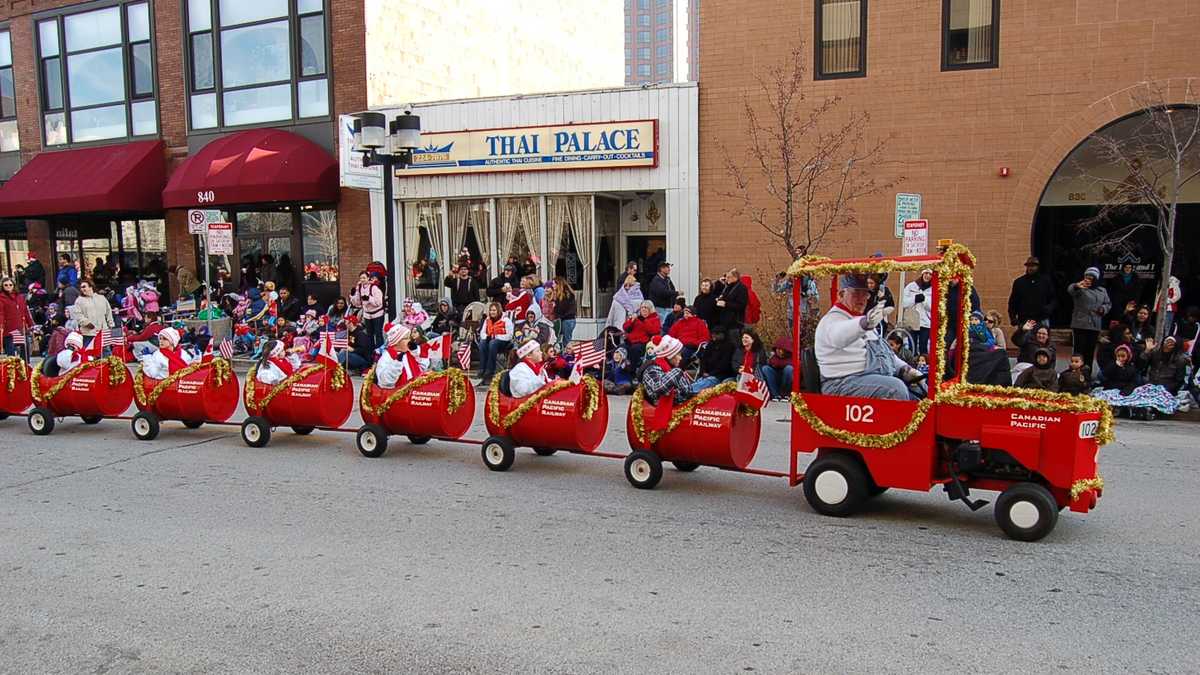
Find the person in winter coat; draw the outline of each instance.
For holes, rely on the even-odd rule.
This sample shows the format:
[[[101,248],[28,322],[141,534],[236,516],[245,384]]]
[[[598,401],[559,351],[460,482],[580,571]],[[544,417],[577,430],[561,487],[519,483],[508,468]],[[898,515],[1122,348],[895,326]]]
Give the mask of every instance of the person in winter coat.
[[[790,393],[794,372],[792,361],[792,339],[788,336],[782,336],[775,341],[772,352],[763,371],[764,378],[773,399],[784,399]]]
[[[1143,342],[1148,338],[1152,339],[1156,337],[1154,323],[1150,308],[1146,304],[1137,309],[1134,315],[1133,320],[1129,325],[1131,330],[1134,342]]]
[[[524,398],[533,394],[552,380],[545,367],[544,356],[540,345],[537,341],[531,340],[520,345],[517,349],[517,354],[520,360],[509,372],[509,389],[513,398]]]
[[[28,262],[25,270],[24,279],[27,286],[35,283],[44,288],[46,285],[46,271],[44,266],[38,258],[35,252],[28,253]]]
[[[1080,395],[1088,393],[1092,388],[1090,370],[1085,366],[1082,356],[1078,354],[1072,354],[1068,368],[1061,372],[1058,379],[1058,390],[1062,393]]]
[[[1102,390],[1114,390],[1123,395],[1129,395],[1138,385],[1138,376],[1136,368],[1133,363],[1133,351],[1128,345],[1119,345],[1114,352],[1114,361],[1103,370]]]
[[[350,298],[350,305],[360,311],[364,324],[372,338],[374,347],[378,347],[383,344],[383,329],[385,306],[385,300],[378,279],[364,271],[359,277],[359,281]]]
[[[660,315],[662,322],[662,328],[663,334],[670,334],[670,331],[674,324],[683,317],[684,309],[687,301],[682,297],[677,297],[673,302],[671,309],[665,316]]]
[[[111,330],[114,326],[112,308],[108,300],[104,296],[97,294],[89,281],[84,280],[79,282],[79,296],[72,307],[72,316],[78,324],[80,333],[84,335],[85,341],[90,343],[90,338],[94,338],[101,330]]]
[[[161,380],[184,368],[201,357],[180,348],[181,335],[177,329],[168,327],[160,330],[157,336],[158,345],[156,349],[140,357],[143,375],[152,379]]]
[[[645,353],[646,346],[654,337],[662,334],[661,322],[651,301],[645,300],[641,304],[636,314],[627,319],[623,327],[627,352],[631,363],[636,368],[640,366]]]
[[[741,332],[740,338],[731,356],[731,367],[735,373],[740,372],[747,372],[752,374],[757,378],[766,382],[769,376],[765,373],[769,357],[760,337],[752,330],[746,329]]]
[[[885,308],[895,308],[896,304],[893,296],[889,288],[882,283],[886,280],[886,275],[872,274],[867,275],[867,282],[868,290],[871,294],[864,312],[869,312],[874,306],[880,302],[881,289],[882,287],[882,302]],[[880,331],[881,335],[888,335],[892,326],[885,320],[880,326]]]
[[[699,292],[695,297],[692,304],[695,315],[706,323],[710,331],[718,325],[719,315],[719,310],[716,304],[717,296],[713,289],[713,283],[711,279],[705,278],[700,281]]]
[[[932,299],[932,270],[926,269],[913,281],[907,284],[903,290],[901,303],[903,312],[907,315],[911,313],[916,315],[916,319],[907,319],[906,324],[917,326],[914,334],[917,354],[928,354],[931,321]]]
[[[1148,363],[1147,381],[1151,384],[1159,385],[1163,387],[1173,395],[1178,394],[1185,382],[1189,360],[1177,347],[1177,338],[1167,336],[1159,347],[1152,337],[1146,341],[1146,349],[1141,358]]]
[[[650,281],[648,292],[648,299],[652,302],[661,321],[665,322],[678,295],[673,282],[670,278],[671,264],[664,261],[658,264],[657,274]]]
[[[365,326],[360,321],[357,316],[352,316],[346,318],[347,331],[350,344],[350,349],[344,351],[339,354],[339,359],[346,368],[353,374],[361,374],[370,367],[374,359],[374,346],[372,338]]]
[[[488,305],[486,319],[480,324],[478,350],[480,357],[480,386],[487,387],[496,373],[500,354],[507,352],[512,348],[512,342],[514,334],[514,328],[510,319],[504,315],[501,303],[493,302]]]
[[[683,403],[697,391],[689,376],[681,367],[681,358],[682,344],[669,336],[656,336],[652,357],[639,372],[639,378],[647,401],[656,406],[660,400],[666,399],[671,405]]]
[[[451,276],[446,277],[443,285],[449,290],[452,307],[460,312],[470,303],[478,301],[479,295],[478,283],[470,276],[470,268],[466,265],[458,265]]]
[[[626,275],[621,288],[614,294],[612,304],[606,322],[606,327],[622,328],[625,324],[627,319],[637,314],[640,306],[645,301],[638,280],[632,275]]]
[[[606,365],[604,377],[604,386],[606,393],[613,395],[626,395],[631,394],[636,386],[634,379],[634,371],[628,359],[625,348],[617,348],[613,353],[611,358]]]
[[[1007,354],[995,347],[994,338],[984,324],[982,314],[977,311],[971,314],[968,336],[970,344],[970,349],[966,380],[970,383],[1003,386],[1011,386],[1013,382]]]
[[[299,321],[303,309],[300,299],[295,296],[287,286],[279,288],[278,317],[292,323]]]
[[[1134,269],[1134,265],[1130,263],[1123,263],[1121,272],[1110,279],[1106,283],[1106,288],[1111,304],[1107,317],[1110,320],[1121,320],[1119,313],[1123,311],[1127,303],[1132,302],[1139,306],[1142,300],[1143,284]]]
[[[560,343],[565,350],[572,340],[577,318],[577,308],[575,291],[565,277],[560,276],[555,278],[553,287],[549,294],[552,300],[555,320],[559,322]]]
[[[283,341],[273,339],[268,341],[263,347],[262,352],[255,375],[257,381],[267,385],[275,385],[291,376],[302,365],[297,348],[290,352]]]
[[[1058,376],[1054,369],[1055,364],[1050,349],[1040,348],[1035,351],[1035,360],[1033,366],[1024,370],[1017,377],[1014,383],[1015,387],[1020,388],[1039,389],[1047,391],[1058,391]]]
[[[413,333],[409,326],[399,322],[388,323],[385,329],[386,345],[375,365],[375,375],[376,383],[380,388],[390,389],[401,386],[423,374],[429,365],[428,359],[423,359],[413,352],[411,341]]]
[[[78,285],[78,272],[70,255],[65,253],[59,255],[58,262],[59,267],[56,276],[56,283],[63,287],[73,287]]]
[[[715,304],[719,314],[718,323],[727,330],[740,329],[745,323],[746,310],[749,303],[749,293],[746,287],[742,282],[739,271],[735,268],[728,271],[721,280],[714,285],[714,292],[717,297]]]
[[[1073,301],[1071,324],[1073,335],[1074,351],[1084,357],[1085,364],[1089,369],[1092,365],[1103,319],[1113,307],[1112,303],[1106,290],[1098,285],[1101,274],[1097,267],[1088,267],[1080,281],[1070,284],[1067,290]]]
[[[1052,343],[1049,329],[1044,325],[1039,324],[1033,319],[1028,319],[1012,336],[1012,341],[1019,349],[1017,364],[1035,364],[1035,356],[1037,351],[1043,349],[1049,350],[1052,356],[1051,361],[1056,359],[1056,348]]]
[[[552,322],[545,318],[541,311],[540,306],[532,303],[525,312],[523,324],[516,330],[515,340],[519,344],[532,339],[540,344],[553,343],[557,340]]]
[[[491,280],[487,286],[486,293],[489,298],[504,305],[507,301],[506,295],[520,286],[520,278],[517,272],[516,266],[512,264],[508,264],[504,268],[502,272]]]
[[[26,340],[30,339],[28,332],[33,328],[33,320],[26,303],[25,297],[17,290],[15,280],[10,277],[3,277],[0,281],[0,333],[3,337],[3,354],[10,356],[14,356],[17,352],[12,333],[18,331],[24,335]]]
[[[1130,329],[1122,324],[1118,324],[1113,327],[1100,339],[1096,357],[1098,365],[1102,372],[1115,361],[1115,351],[1122,346],[1128,347],[1134,355],[1134,366],[1137,367],[1137,358],[1140,348],[1134,343]]]
[[[998,311],[994,310],[989,310],[984,315],[984,321],[985,325],[991,332],[995,341],[997,348],[1003,350],[1007,350],[1007,342],[1005,334],[1001,326],[1001,319]]]
[[[733,356],[736,346],[735,341],[725,329],[719,327],[713,331],[712,338],[697,353],[696,357],[700,365],[698,376],[693,385],[693,391],[697,392],[735,377],[737,372],[733,365]]]
[[[452,334],[456,331],[461,322],[461,317],[458,311],[453,307],[450,299],[441,299],[438,304],[437,311],[433,318],[432,324],[430,329],[432,333],[440,335],[449,333]]]
[[[1030,321],[1040,324],[1048,325],[1057,303],[1051,279],[1040,273],[1040,260],[1036,257],[1030,256],[1025,262],[1025,274],[1013,281],[1008,302],[1008,314],[1010,323],[1014,326],[1022,326]]]
[[[673,323],[667,334],[677,339],[684,345],[682,353],[683,362],[687,364],[702,344],[710,340],[710,332],[707,324],[697,316],[693,307],[683,307],[682,317]]]

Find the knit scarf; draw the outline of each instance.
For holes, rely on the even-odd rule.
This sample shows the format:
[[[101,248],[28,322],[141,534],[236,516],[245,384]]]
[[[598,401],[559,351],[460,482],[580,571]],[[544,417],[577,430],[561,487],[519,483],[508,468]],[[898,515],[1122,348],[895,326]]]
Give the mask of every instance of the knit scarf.
[[[159,350],[167,360],[169,365],[168,372],[173,373],[186,367],[187,364],[179,353],[179,347],[160,347]]]
[[[290,361],[284,357],[273,357],[268,360],[282,371],[286,376],[290,377],[294,372],[294,368]]]

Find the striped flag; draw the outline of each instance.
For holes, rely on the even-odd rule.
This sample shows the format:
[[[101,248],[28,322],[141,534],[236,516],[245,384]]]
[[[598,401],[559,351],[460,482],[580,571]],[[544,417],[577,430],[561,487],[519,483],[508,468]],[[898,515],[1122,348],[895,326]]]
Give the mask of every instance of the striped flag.
[[[20,346],[26,344],[26,337],[24,332],[20,330],[15,330],[10,333],[11,341],[14,346]]]
[[[418,356],[422,358],[429,358],[436,356],[444,362],[449,360],[451,352],[451,335],[447,333],[421,344],[418,347]]]
[[[232,340],[227,336],[221,340],[218,349],[220,355],[227,360],[232,361],[234,350],[234,346]]]
[[[323,331],[321,334],[322,347],[325,351],[332,352],[339,350],[349,349],[349,340],[347,336],[338,337],[337,331]]]
[[[102,349],[113,347],[123,342],[122,338],[116,336],[108,329],[102,329],[98,338]]]
[[[462,370],[466,371],[470,369],[471,361],[471,340],[466,340],[460,347],[457,352],[457,358]]]
[[[605,335],[602,333],[599,337],[592,341],[575,342],[568,346],[568,351],[575,355],[579,368],[585,368],[593,367],[603,363],[606,357],[605,346]]]

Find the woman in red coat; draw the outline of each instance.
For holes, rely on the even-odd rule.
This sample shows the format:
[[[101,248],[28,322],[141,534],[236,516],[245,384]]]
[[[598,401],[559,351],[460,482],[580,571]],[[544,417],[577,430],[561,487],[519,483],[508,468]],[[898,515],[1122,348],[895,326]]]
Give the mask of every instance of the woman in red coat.
[[[643,301],[635,315],[626,320],[624,327],[626,348],[629,360],[635,369],[640,366],[644,355],[646,346],[652,338],[661,334],[661,322],[655,310],[653,303],[649,301]]]
[[[28,340],[28,331],[32,328],[33,324],[24,296],[17,291],[13,277],[4,277],[0,282],[0,335],[3,335],[3,351],[5,355],[11,356],[17,353],[13,338],[13,332],[19,332]]]
[[[677,339],[684,345],[682,353],[683,360],[686,364],[702,343],[709,341],[710,335],[708,325],[705,320],[697,316],[694,306],[686,306],[683,312],[683,317],[676,321],[671,327],[668,334]]]

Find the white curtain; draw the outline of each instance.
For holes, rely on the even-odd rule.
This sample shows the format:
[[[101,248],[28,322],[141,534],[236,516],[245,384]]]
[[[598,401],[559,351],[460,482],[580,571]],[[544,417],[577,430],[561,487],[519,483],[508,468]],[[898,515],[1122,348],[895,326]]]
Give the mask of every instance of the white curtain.
[[[490,265],[491,238],[490,225],[491,214],[488,203],[480,201],[475,203],[469,223],[474,231],[479,248],[481,261],[486,266]]]
[[[448,248],[450,260],[447,264],[447,271],[458,261],[458,257],[466,239],[466,235],[469,218],[469,214],[466,209],[454,210],[452,205],[448,212],[449,222],[448,226],[449,236]]]
[[[991,60],[992,34],[992,0],[969,0],[967,61],[971,63],[985,63]]]
[[[579,313],[581,317],[590,316],[593,303],[592,262],[592,251],[594,240],[594,233],[591,197],[584,195],[550,198],[548,205],[547,228],[548,236],[553,237],[553,232],[558,232],[558,239],[550,239],[554,247],[550,252],[552,267],[566,247],[562,245],[562,231],[564,227],[568,228],[576,249],[582,271],[582,280],[578,289],[578,304],[581,309]]]
[[[421,223],[420,213],[422,202],[405,202],[404,207],[404,231],[403,229],[405,261],[407,269],[411,270],[418,258],[420,237],[419,230]]]
[[[822,74],[827,75],[843,73],[852,73],[861,69],[860,57],[861,25],[860,0],[821,0],[821,10]]]
[[[547,234],[548,268],[552,277],[563,245],[563,234],[570,221],[570,210],[568,206],[568,198],[560,197],[549,197],[547,201]]]
[[[450,238],[449,245],[456,262],[458,253],[466,240],[466,234],[468,226],[474,230],[479,247],[481,260],[486,265],[489,260],[489,237],[488,206],[486,201],[478,200],[459,200],[448,202],[448,210]]]
[[[536,200],[532,198],[512,198],[497,200],[499,249],[498,261],[502,266],[504,261],[519,250],[517,246],[518,238],[523,238],[528,250],[535,253],[540,249],[539,240],[539,211]]]

